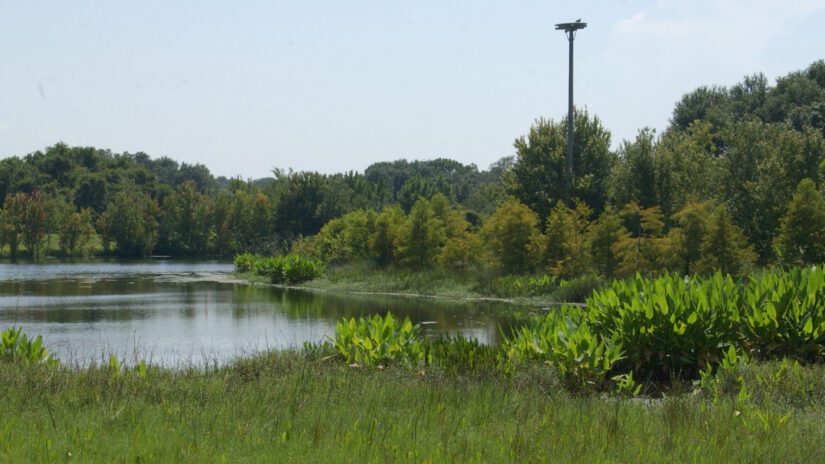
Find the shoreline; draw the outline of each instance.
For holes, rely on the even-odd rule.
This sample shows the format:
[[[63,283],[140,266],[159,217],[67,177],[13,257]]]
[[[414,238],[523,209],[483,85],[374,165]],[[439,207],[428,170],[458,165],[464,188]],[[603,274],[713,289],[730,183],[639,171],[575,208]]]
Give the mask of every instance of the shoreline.
[[[295,290],[307,292],[345,295],[391,297],[417,299],[451,300],[466,302],[483,302],[528,306],[533,309],[550,310],[555,307],[566,305],[584,308],[586,304],[575,302],[560,302],[551,300],[547,297],[525,297],[511,298],[477,295],[463,295],[444,293],[429,293],[381,290],[360,290],[336,287],[335,285],[321,286],[277,284],[269,283],[267,278],[249,273],[240,273],[233,271],[228,274],[229,278],[218,282],[265,286],[287,290]],[[350,281],[355,284],[360,281]],[[319,282],[319,280],[310,282]]]

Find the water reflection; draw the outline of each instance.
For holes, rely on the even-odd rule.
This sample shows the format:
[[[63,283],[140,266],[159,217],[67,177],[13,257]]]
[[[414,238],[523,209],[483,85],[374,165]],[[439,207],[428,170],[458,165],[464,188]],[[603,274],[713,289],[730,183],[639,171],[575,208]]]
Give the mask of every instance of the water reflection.
[[[232,265],[215,262],[190,263],[153,261],[134,263],[91,263],[31,265],[0,264],[0,326],[21,325],[27,333],[43,335],[53,352],[65,360],[85,363],[111,353],[128,357],[141,357],[168,364],[222,361],[234,356],[263,349],[301,346],[304,341],[320,342],[334,333],[335,322],[344,317],[362,316],[389,311],[423,324],[428,333],[459,332],[487,343],[499,343],[501,330],[507,331],[524,316],[511,306],[501,304],[398,297],[337,295],[232,283],[228,276]]]

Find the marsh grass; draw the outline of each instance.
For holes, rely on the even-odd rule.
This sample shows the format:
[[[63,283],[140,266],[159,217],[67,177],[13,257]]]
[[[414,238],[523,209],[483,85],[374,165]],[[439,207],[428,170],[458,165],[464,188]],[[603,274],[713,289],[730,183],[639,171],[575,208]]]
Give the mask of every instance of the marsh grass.
[[[550,462],[600,462],[817,462],[825,451],[822,386],[825,370],[818,366],[786,369],[782,382],[767,389],[754,380],[752,404],[744,408],[733,398],[706,399],[703,395],[684,394],[666,398],[625,400],[591,395],[577,396],[566,393],[550,368],[535,364],[507,376],[498,374],[458,375],[437,369],[420,370],[388,367],[382,370],[349,367],[321,352],[273,352],[238,360],[224,367],[174,370],[149,366],[122,367],[105,364],[78,368],[33,366],[5,363],[0,366],[0,462]],[[758,364],[747,375],[775,373],[780,367],[775,364]],[[791,397],[775,403],[775,397]]]

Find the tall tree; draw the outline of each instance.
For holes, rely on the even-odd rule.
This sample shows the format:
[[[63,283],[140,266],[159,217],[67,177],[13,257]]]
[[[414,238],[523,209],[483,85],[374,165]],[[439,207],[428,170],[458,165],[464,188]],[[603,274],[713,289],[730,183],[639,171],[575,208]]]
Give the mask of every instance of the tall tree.
[[[513,167],[508,173],[508,185],[511,194],[527,205],[543,219],[547,217],[558,200],[572,206],[574,199],[579,199],[598,212],[602,210],[607,198],[608,177],[615,157],[610,151],[610,133],[602,126],[601,121],[584,110],[576,112],[574,138],[575,148],[573,156],[574,171],[572,180],[566,177],[566,119],[558,122],[540,119],[532,126],[527,136],[518,138],[515,143],[517,158]],[[566,185],[572,185],[572,192],[566,192]]]
[[[656,187],[656,150],[655,131],[648,128],[640,130],[633,142],[624,141],[620,148],[617,161],[611,173],[610,182],[610,196],[614,204],[622,205],[634,201],[643,207],[651,207],[658,203]]]

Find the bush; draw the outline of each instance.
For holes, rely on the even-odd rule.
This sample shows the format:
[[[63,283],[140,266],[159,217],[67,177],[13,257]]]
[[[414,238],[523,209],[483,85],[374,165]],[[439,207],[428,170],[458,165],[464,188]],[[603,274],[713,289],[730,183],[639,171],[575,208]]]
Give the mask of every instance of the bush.
[[[235,271],[240,273],[247,272],[254,272],[254,267],[256,262],[259,258],[257,255],[247,252],[240,254],[235,256],[234,261],[234,265]]]
[[[243,253],[235,257],[234,262],[236,272],[253,272],[257,275],[270,278],[271,282],[275,284],[287,283],[292,284],[300,283],[318,278],[324,274],[324,266],[320,260],[297,255],[264,257],[249,253]]]
[[[324,271],[324,267],[321,261],[319,260],[296,255],[288,255],[282,261],[282,266],[283,280],[290,284],[295,284],[313,280],[323,275]],[[274,276],[272,282],[276,284]]]

